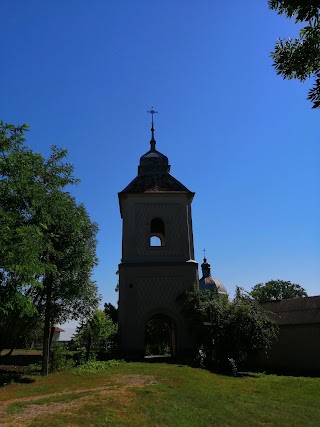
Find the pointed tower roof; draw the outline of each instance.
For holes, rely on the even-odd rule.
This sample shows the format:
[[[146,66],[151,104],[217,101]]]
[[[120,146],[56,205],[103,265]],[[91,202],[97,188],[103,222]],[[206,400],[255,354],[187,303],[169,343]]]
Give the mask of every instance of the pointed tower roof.
[[[170,167],[168,157],[156,150],[156,141],[154,135],[154,120],[153,116],[158,112],[152,109],[148,112],[152,114],[150,150],[140,157],[140,163],[138,167],[138,176],[123,190],[118,194],[127,193],[165,192],[186,192],[193,196],[195,194],[189,190],[181,183],[170,174]]]
[[[165,155],[156,150],[155,145],[156,147],[156,141],[154,137],[154,120],[153,118],[154,114],[158,113],[157,111],[153,110],[153,106],[152,109],[147,112],[152,114],[151,133],[150,150],[146,153],[140,158],[140,165],[138,168],[138,175],[145,174],[149,174],[170,173],[170,167],[168,159]]]
[[[211,291],[217,290],[218,294],[225,294],[226,296],[227,292],[225,286],[217,279],[212,277],[211,274],[211,266],[207,261],[206,257],[204,257],[203,262],[201,265],[202,273],[202,277],[199,281],[199,290],[202,291],[208,290]]]

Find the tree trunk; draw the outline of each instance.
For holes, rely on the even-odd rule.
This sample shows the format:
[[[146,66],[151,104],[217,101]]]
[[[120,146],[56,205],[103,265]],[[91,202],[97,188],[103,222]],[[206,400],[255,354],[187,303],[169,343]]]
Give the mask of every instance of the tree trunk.
[[[44,279],[44,286],[46,290],[45,314],[44,331],[43,348],[42,371],[42,375],[48,375],[49,367],[50,339],[51,317],[52,294],[53,278],[50,273],[49,277]]]
[[[87,340],[86,355],[86,361],[88,362],[90,355],[91,345],[92,339],[91,335],[91,331],[89,331],[88,342]]]
[[[49,346],[49,351],[50,351],[53,338],[54,334],[55,328],[52,324],[51,327],[50,331]]]

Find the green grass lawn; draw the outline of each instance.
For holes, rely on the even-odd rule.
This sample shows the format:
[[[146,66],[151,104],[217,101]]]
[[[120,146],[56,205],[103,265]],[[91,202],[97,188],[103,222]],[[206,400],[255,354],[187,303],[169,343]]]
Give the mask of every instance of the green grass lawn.
[[[242,377],[236,378],[213,374],[207,371],[186,366],[173,365],[164,363],[122,363],[113,367],[95,372],[82,372],[75,370],[71,372],[53,374],[48,377],[33,377],[34,381],[28,384],[11,384],[0,388],[0,426],[44,426],[48,427],[97,426],[157,426],[161,427],[194,426],[320,426],[320,378],[291,377],[259,375],[255,377]]]

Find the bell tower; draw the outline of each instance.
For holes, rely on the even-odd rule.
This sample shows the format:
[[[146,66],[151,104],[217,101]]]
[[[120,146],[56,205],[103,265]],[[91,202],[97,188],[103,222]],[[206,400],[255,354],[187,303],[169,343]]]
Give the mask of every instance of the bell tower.
[[[155,316],[166,316],[171,321],[171,355],[184,355],[192,350],[192,340],[189,335],[187,321],[181,314],[177,298],[198,283],[198,265],[194,260],[194,252],[191,207],[194,194],[170,174],[170,166],[167,157],[155,149],[156,143],[154,136],[154,122],[153,117],[156,112],[152,108],[150,112],[152,116],[150,150],[141,157],[137,175],[129,185],[119,193],[120,214],[123,221],[122,240],[122,258],[119,267],[119,328],[120,346],[123,357],[130,358],[140,358],[144,356],[145,342],[145,331],[147,322]]]

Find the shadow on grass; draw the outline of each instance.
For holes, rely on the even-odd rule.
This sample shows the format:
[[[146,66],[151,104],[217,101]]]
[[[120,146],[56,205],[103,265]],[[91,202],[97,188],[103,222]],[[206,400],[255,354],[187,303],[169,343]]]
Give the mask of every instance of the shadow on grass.
[[[19,383],[22,384],[27,384],[32,383],[36,380],[34,380],[30,378],[22,377],[21,375],[12,373],[11,374],[3,373],[0,372],[0,387],[3,387],[9,384]]]
[[[167,356],[145,356],[143,360],[144,363],[159,363],[174,364],[180,367],[189,366],[195,368],[200,368],[208,371],[215,374],[223,376],[233,376],[238,378],[245,377],[258,378],[260,374],[259,372],[249,371],[238,371],[235,376],[231,370],[225,367],[222,369],[215,365],[205,366],[201,367],[198,362],[194,359],[190,358],[182,359],[178,359],[173,357]]]
[[[25,374],[29,375],[33,374],[37,374],[37,366],[42,362],[42,356],[38,354],[20,354],[16,355],[5,355],[0,357],[0,387],[15,383],[26,383],[26,384],[34,382],[33,378],[24,377]]]
[[[16,355],[8,355],[0,356],[0,365],[2,366],[4,365],[9,366],[27,366],[41,362],[42,358],[42,355],[36,354],[20,354]]]
[[[145,356],[142,360],[143,362],[148,363],[163,363],[172,364],[178,362],[173,357],[165,355],[166,356],[158,355],[160,356],[154,355],[150,355],[152,356]]]
[[[320,370],[317,371],[305,369],[306,370],[297,370],[273,369],[269,369],[263,370],[261,369],[256,371],[259,374],[270,375],[281,376],[300,377],[319,378],[320,376]]]
[[[238,372],[237,375],[239,377],[246,377],[257,378],[259,377],[259,373],[249,372]]]

